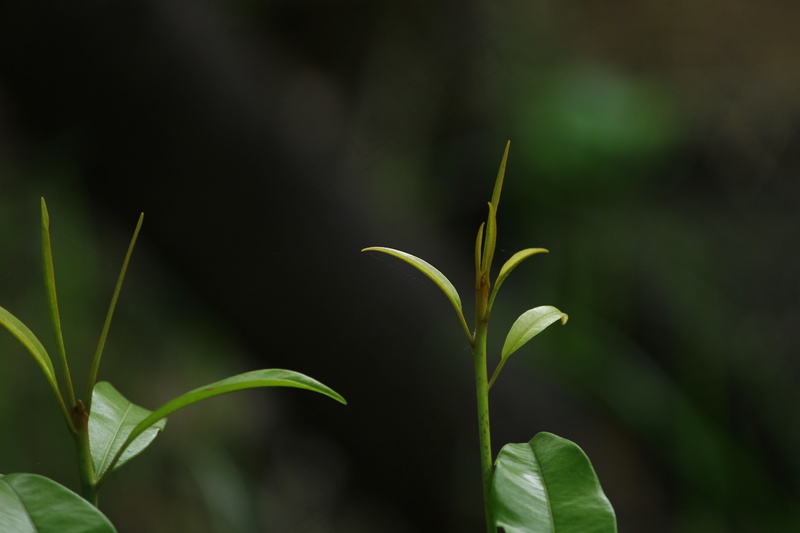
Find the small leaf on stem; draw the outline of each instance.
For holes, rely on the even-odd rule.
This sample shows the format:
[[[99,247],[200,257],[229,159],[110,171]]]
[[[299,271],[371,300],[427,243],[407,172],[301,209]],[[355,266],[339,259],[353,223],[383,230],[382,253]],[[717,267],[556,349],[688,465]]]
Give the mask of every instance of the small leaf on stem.
[[[541,253],[548,253],[548,250],[543,248],[528,248],[514,254],[502,267],[494,284],[488,306],[490,312],[499,288],[513,269],[530,256]]]
[[[542,306],[528,310],[522,314],[513,324],[508,334],[503,347],[500,359],[505,360],[514,352],[520,348],[532,338],[537,335],[554,322],[560,320],[562,325],[566,323],[569,316],[552,306]]]
[[[376,251],[385,253],[398,258],[413,266],[429,278],[442,290],[453,306],[464,329],[470,342],[472,335],[466,323],[459,294],[449,279],[437,269],[425,261],[408,253],[394,249],[385,247],[370,247],[362,249],[362,251]]]
[[[0,326],[4,327],[27,349],[43,372],[55,395],[60,405],[63,414],[70,428],[73,428],[71,419],[60,391],[52,362],[48,353],[39,340],[28,327],[8,311],[0,306]]]

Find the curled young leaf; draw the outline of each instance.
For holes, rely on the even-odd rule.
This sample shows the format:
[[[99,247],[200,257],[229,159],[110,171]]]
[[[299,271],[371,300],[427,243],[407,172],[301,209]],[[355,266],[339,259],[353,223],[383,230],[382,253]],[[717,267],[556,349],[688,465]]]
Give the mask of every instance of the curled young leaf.
[[[482,250],[483,240],[484,234],[485,222],[480,225],[477,235],[475,247],[475,262],[476,284],[476,290],[479,288],[481,275],[482,254]]]
[[[375,251],[382,252],[400,259],[413,266],[433,281],[444,293],[455,309],[459,319],[469,339],[471,339],[471,335],[464,316],[460,297],[456,289],[446,276],[437,269],[425,261],[408,253],[394,249],[385,247],[370,247],[362,249],[362,251]]]
[[[543,432],[536,435],[528,444],[508,444],[499,452],[493,477],[492,506],[496,526],[504,528],[505,533],[617,533],[615,512],[602,489],[596,474],[587,456],[575,443],[549,433]]]
[[[513,324],[508,334],[503,347],[500,360],[504,361],[514,352],[520,348],[532,338],[556,321],[560,320],[565,325],[569,316],[552,306],[541,306],[529,310],[522,314]]]
[[[541,253],[548,253],[548,250],[543,248],[529,248],[515,253],[502,267],[494,284],[488,306],[490,311],[500,286],[505,280],[513,269],[517,267],[522,262],[533,255]]]
[[[487,282],[489,276],[492,263],[496,246],[497,232],[496,206],[489,202],[489,212],[486,224],[486,233],[482,258],[481,270],[487,277]]]

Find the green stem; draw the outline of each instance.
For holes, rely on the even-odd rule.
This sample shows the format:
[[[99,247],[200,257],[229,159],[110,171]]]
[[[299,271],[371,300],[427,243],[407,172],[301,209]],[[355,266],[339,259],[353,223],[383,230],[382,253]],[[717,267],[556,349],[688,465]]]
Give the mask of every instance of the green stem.
[[[492,479],[493,474],[488,391],[487,354],[486,346],[488,327],[487,305],[489,288],[483,276],[480,284],[476,291],[477,315],[475,336],[473,347],[476,387],[479,434],[480,457],[481,461],[485,513],[487,533],[496,533],[496,529],[491,505]]]
[[[83,403],[79,400],[77,404],[72,411],[72,420],[76,430],[73,436],[76,449],[78,462],[82,496],[93,505],[97,507],[98,503],[97,488],[93,460],[91,454],[88,422],[89,414]]]

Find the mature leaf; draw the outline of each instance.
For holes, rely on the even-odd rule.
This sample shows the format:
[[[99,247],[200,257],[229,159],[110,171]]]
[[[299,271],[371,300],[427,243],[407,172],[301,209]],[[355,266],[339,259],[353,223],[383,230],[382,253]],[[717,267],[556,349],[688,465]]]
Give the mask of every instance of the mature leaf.
[[[578,446],[572,442],[552,434],[543,432],[538,434],[527,444],[508,444],[499,452],[493,479],[493,496],[492,505],[496,526],[504,528],[505,533],[613,533],[617,531],[615,513],[609,501],[603,492],[595,472],[588,458]]]
[[[45,477],[33,474],[19,474],[0,475],[0,533],[116,533],[115,528],[107,518],[95,507],[78,495],[59,484]]]
[[[565,325],[569,316],[552,306],[541,306],[527,311],[520,316],[511,327],[504,344],[501,355],[501,359],[504,360],[551,324],[559,320]]]
[[[0,306],[0,324],[8,330],[29,352],[34,358],[57,395],[59,395],[58,388],[53,365],[49,355],[39,340],[26,325],[5,309]]]
[[[361,251],[376,251],[386,253],[402,260],[413,266],[432,280],[445,294],[455,309],[463,328],[464,328],[469,339],[471,334],[465,320],[460,297],[457,291],[451,282],[437,269],[425,261],[413,255],[395,249],[384,247],[368,247]]]
[[[142,434],[161,420],[176,411],[205,399],[235,391],[253,388],[278,386],[299,388],[321,393],[346,405],[346,402],[342,396],[323,384],[309,377],[294,371],[279,369],[263,369],[249,372],[230,377],[214,383],[190,391],[168,402],[144,418],[131,430],[107,468],[105,475],[114,470],[117,463],[124,454],[129,446]]]
[[[548,253],[548,250],[543,248],[528,248],[515,253],[502,267],[494,284],[488,305],[490,311],[499,288],[508,276],[512,270],[516,268],[519,264],[529,257],[536,254],[543,253]]]
[[[98,382],[94,389],[89,424],[90,445],[96,476],[99,478],[105,475],[112,461],[135,427],[153,412],[131,403],[108,382]],[[162,419],[148,428],[126,448],[114,465],[115,470],[143,451],[156,437],[159,430],[163,430],[166,424],[166,419]]]

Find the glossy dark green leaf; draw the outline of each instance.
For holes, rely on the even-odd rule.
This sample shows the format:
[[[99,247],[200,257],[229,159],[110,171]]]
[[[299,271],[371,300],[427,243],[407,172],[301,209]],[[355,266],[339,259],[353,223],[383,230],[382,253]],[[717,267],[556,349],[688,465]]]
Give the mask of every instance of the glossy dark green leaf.
[[[519,317],[512,326],[507,336],[502,350],[501,359],[505,360],[514,352],[520,348],[532,338],[537,335],[547,327],[556,321],[560,320],[565,325],[569,316],[552,306],[541,306],[536,308],[528,310]]]
[[[116,468],[116,464],[126,451],[128,447],[137,440],[139,436],[172,413],[178,410],[208,398],[236,391],[261,387],[292,387],[314,391],[346,404],[344,398],[333,390],[314,379],[294,371],[279,369],[263,369],[249,372],[230,377],[222,380],[190,391],[168,402],[145,417],[132,429],[112,459],[103,476],[97,476],[102,480],[108,473]]]
[[[105,475],[112,461],[135,427],[153,412],[135,405],[129,401],[108,382],[98,382],[94,389],[89,424],[90,446],[96,475],[99,479]],[[115,470],[143,451],[157,436],[158,431],[163,430],[166,424],[166,419],[161,419],[141,433],[124,451],[114,465]]]
[[[31,474],[11,474],[0,477],[0,533],[115,533],[115,529],[109,520],[95,507],[78,495],[54,481],[39,475]]]
[[[456,289],[446,276],[427,262],[417,257],[402,251],[385,247],[369,247],[361,251],[376,251],[388,254],[400,259],[416,268],[434,282],[444,293],[455,309],[463,328],[464,328],[469,339],[471,334],[463,313],[461,299]]]
[[[493,287],[489,302],[489,309],[491,309],[499,288],[511,272],[521,263],[526,259],[534,255],[541,253],[548,253],[548,250],[543,248],[527,248],[516,253],[510,258],[506,262],[501,268]]]
[[[535,436],[528,444],[508,444],[499,452],[493,479],[493,496],[492,505],[496,527],[503,527],[505,533],[616,533],[616,520],[613,508],[602,490],[599,481],[587,456],[575,443],[552,434],[543,432]]]

